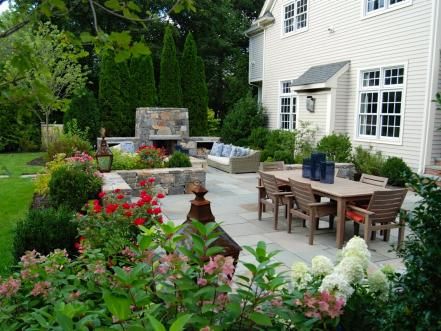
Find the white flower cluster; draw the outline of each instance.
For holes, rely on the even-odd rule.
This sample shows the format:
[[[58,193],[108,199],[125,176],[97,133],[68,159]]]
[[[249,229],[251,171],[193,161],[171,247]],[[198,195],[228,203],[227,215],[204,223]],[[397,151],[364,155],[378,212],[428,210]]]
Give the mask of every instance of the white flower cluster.
[[[313,258],[311,262],[311,271],[313,276],[325,276],[333,272],[334,266],[331,260],[328,258],[324,256],[318,255]]]
[[[294,289],[295,288],[299,290],[302,290],[307,288],[309,282],[311,282],[313,278],[307,265],[303,262],[298,262],[292,265],[292,275]]]
[[[364,278],[365,274],[365,270],[361,259],[355,256],[347,256],[341,260],[341,261],[336,267],[334,272],[343,275],[347,280],[351,284],[356,284],[360,282]]]
[[[368,275],[368,279],[369,291],[373,293],[378,294],[381,299],[387,299],[389,286],[389,282],[385,274],[382,270],[378,270]]]
[[[342,251],[341,255],[343,259],[346,257],[351,257],[349,256],[357,257],[360,259],[363,264],[364,269],[367,269],[371,256],[366,243],[362,238],[356,236],[351,239],[342,250]]]
[[[354,290],[344,276],[335,272],[333,272],[325,277],[322,282],[321,286],[319,288],[320,292],[326,291],[336,296],[337,297],[342,298],[346,301],[353,294]]]

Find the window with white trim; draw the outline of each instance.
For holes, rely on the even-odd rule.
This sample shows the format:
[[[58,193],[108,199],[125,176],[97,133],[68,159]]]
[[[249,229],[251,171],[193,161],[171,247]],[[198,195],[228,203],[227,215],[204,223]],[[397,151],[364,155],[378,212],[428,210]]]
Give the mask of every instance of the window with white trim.
[[[286,34],[307,28],[307,20],[308,0],[295,0],[284,5],[283,10],[283,30],[284,34]]]
[[[413,0],[364,0],[364,11],[365,15],[368,15],[374,12],[378,12],[394,8],[394,7],[405,4],[406,3],[411,3],[409,2]]]
[[[291,92],[290,86],[291,86],[290,81],[285,81],[281,83],[280,96],[280,109],[279,128],[285,130],[292,130],[296,128],[296,98]]]
[[[405,70],[403,66],[396,66],[392,67],[379,68],[362,71],[360,77],[359,107],[358,114],[358,137],[378,138],[398,139],[401,134],[403,101]]]

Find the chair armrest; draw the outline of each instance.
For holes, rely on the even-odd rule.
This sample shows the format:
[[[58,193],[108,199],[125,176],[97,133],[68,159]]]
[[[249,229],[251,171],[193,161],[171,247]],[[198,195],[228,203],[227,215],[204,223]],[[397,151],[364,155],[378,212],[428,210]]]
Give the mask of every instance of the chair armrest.
[[[278,192],[271,195],[278,196],[285,196],[292,195],[292,192]]]
[[[317,202],[315,203],[311,203],[307,205],[310,207],[316,207],[327,206],[331,204],[328,202]]]
[[[373,215],[376,213],[366,210],[367,209],[363,209],[353,205],[347,205],[346,208],[361,213],[365,215]]]
[[[259,186],[261,185],[255,187],[258,189],[264,189],[264,186]]]

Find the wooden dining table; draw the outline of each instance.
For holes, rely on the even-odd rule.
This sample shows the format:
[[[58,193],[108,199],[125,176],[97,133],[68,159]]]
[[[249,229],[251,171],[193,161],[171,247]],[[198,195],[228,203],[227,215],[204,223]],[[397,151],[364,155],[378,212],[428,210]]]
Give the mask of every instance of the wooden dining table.
[[[332,199],[337,202],[337,210],[336,221],[337,225],[336,242],[336,247],[340,249],[344,245],[346,203],[350,201],[365,200],[369,200],[374,191],[386,191],[390,189],[362,183],[338,177],[334,177],[334,183],[332,184],[321,183],[320,181],[314,181],[307,178],[302,178],[302,170],[282,170],[278,171],[269,171],[265,173],[274,175],[278,181],[289,184],[289,178],[301,182],[310,183],[314,194]]]

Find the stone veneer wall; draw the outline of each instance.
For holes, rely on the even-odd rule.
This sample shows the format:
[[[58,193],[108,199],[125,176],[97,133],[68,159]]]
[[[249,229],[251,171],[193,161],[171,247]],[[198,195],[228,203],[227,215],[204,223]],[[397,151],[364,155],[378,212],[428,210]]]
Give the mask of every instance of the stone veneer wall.
[[[184,108],[165,108],[148,107],[144,108],[137,108],[136,115],[135,136],[139,139],[142,144],[150,145],[152,140],[150,136],[162,136],[164,137],[169,136],[171,140],[173,136],[178,140],[189,137],[189,128],[188,109]]]
[[[165,168],[163,169],[154,169],[132,170],[118,170],[117,172],[134,191],[134,195],[139,195],[140,187],[138,183],[143,180],[153,177],[156,179],[155,184],[160,186],[164,189],[164,193],[171,195],[178,194],[183,194],[187,192],[189,188],[193,183],[198,182],[205,187],[206,181],[206,173],[205,169],[199,168]]]

